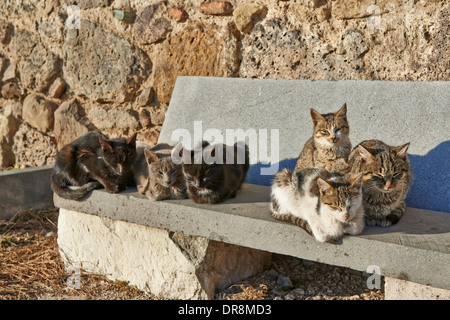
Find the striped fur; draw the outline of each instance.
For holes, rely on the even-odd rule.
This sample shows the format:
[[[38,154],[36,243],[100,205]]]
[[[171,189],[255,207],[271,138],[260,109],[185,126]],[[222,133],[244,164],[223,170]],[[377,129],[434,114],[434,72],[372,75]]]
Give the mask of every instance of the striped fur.
[[[302,228],[321,242],[327,242],[337,240],[345,234],[359,234],[363,229],[364,224],[363,219],[364,214],[362,204],[361,175],[357,175],[347,179],[343,175],[332,173],[320,168],[308,168],[300,171],[291,171],[284,169],[276,174],[271,188],[271,210],[273,218],[291,223]]]
[[[363,202],[365,210],[366,220],[366,224],[371,225],[388,226],[396,223],[400,220],[406,209],[405,200],[406,196],[412,181],[412,173],[409,161],[407,157],[407,151],[409,143],[396,147],[390,146],[378,140],[368,140],[362,142],[354,149],[349,157],[349,166],[350,164],[352,174],[363,173]]]

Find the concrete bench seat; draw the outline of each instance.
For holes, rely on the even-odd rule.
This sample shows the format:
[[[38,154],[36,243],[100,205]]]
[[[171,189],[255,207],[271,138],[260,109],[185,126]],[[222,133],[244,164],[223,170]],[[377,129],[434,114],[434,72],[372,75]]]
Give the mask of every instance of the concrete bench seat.
[[[284,167],[293,168],[296,158],[313,131],[308,109],[312,107],[321,112],[336,111],[343,103],[347,102],[351,142],[355,145],[365,139],[379,139],[393,146],[411,142],[409,156],[413,169],[414,181],[407,199],[407,211],[398,224],[388,227],[366,227],[361,235],[345,237],[334,244],[320,243],[298,227],[273,219],[269,211],[271,175],[261,175],[261,169],[271,165],[259,161],[251,166],[246,182],[235,198],[216,205],[198,205],[189,199],[151,202],[132,188],[118,194],[109,194],[102,190],[96,190],[83,201],[71,201],[54,196],[55,206],[60,208],[58,237],[61,253],[68,264],[80,264],[88,270],[99,271],[112,278],[122,280],[165,297],[191,299],[213,298],[215,289],[261,270],[267,263],[272,252],[364,271],[374,264],[385,278],[432,287],[440,292],[431,297],[450,297],[450,242],[449,173],[450,133],[447,123],[449,116],[450,86],[448,82],[422,82],[331,81],[234,79],[191,77],[178,77],[159,140],[174,145],[172,134],[176,129],[184,129],[195,135],[194,121],[201,121],[202,133],[208,129],[216,129],[225,135],[226,129],[268,129],[268,154],[278,151],[278,158],[273,163],[278,171]],[[279,146],[271,145],[271,128],[278,131]]]
[[[55,197],[55,205],[65,209],[97,216],[185,234],[255,249],[293,256],[334,265],[349,267],[356,270],[365,271],[369,265],[378,265],[385,276],[402,279],[435,287],[450,288],[450,280],[448,267],[450,263],[450,214],[420,209],[408,208],[404,218],[398,224],[386,229],[378,227],[367,227],[360,236],[347,236],[334,244],[321,243],[296,226],[273,219],[269,211],[270,197],[270,188],[246,183],[235,198],[216,205],[199,205],[190,200],[169,200],[152,202],[132,189],[122,193],[113,195],[101,190],[96,191],[84,201],[77,202]]]

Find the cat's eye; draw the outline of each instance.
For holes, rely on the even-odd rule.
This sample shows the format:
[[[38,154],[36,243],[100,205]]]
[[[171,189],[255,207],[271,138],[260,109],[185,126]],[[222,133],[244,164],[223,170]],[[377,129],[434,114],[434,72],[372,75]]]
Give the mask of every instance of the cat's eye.
[[[339,127],[341,128],[337,128],[335,131],[337,132],[341,130],[343,128]]]
[[[393,178],[397,178],[401,176],[402,174],[402,172],[396,172],[395,174],[394,172]]]
[[[328,131],[326,130],[321,130],[320,132],[323,134],[328,134]]]
[[[163,172],[161,171],[156,172],[160,175],[163,175]]]

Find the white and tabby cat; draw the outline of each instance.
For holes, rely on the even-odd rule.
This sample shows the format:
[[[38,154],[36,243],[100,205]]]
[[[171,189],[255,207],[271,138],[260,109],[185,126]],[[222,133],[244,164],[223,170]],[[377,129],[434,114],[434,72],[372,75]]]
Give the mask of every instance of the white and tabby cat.
[[[343,175],[336,173],[332,173],[320,168],[309,168],[298,171],[291,172],[288,168],[276,173],[271,191],[271,211],[274,218],[292,223],[304,229],[321,242],[331,242],[340,238],[345,234],[355,235],[361,233],[364,227],[364,214],[362,202],[362,173],[345,179]]]

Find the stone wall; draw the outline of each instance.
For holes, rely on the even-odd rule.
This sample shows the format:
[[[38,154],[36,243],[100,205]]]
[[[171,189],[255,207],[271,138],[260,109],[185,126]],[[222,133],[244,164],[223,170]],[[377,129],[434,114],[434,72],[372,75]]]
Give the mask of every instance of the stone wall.
[[[177,75],[262,78],[307,79],[337,79],[435,81],[450,80],[449,2],[439,0],[293,0],[289,1],[267,0],[252,1],[236,0],[211,2],[171,0],[163,1],[137,0],[1,0],[0,9],[0,169],[16,164],[22,167],[53,164],[57,149],[89,130],[99,130],[113,137],[138,133],[138,139],[154,144],[158,138]]]

